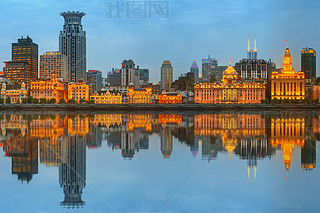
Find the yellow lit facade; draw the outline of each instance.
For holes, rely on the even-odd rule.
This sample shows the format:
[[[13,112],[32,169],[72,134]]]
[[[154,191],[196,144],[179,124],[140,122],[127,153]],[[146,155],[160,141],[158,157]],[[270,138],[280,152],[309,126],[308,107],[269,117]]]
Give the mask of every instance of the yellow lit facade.
[[[89,85],[88,85],[84,83],[79,82],[77,83],[70,83],[68,86],[68,100],[74,99],[74,100],[78,102],[82,99],[89,101]]]
[[[261,81],[249,80],[244,81],[240,80],[238,74],[235,69],[231,65],[231,61],[229,66],[224,72],[222,78],[222,82],[217,82],[213,83],[207,82],[195,84],[194,89],[194,103],[207,104],[247,104],[251,103],[252,104],[261,103],[261,100],[264,100],[266,96],[266,88],[265,83]]]
[[[280,73],[276,72],[272,72],[270,78],[270,82],[271,100],[276,98],[281,100],[285,99],[294,100],[300,100],[305,98],[305,73],[303,72],[299,72],[295,73],[294,68],[292,68],[291,55],[288,47],[287,47],[285,52],[283,66]]]
[[[129,115],[128,124],[128,130],[130,131],[134,131],[134,129],[146,129],[144,130],[148,132],[152,131],[151,115],[149,114],[135,114],[133,115]]]
[[[21,84],[21,88],[20,89],[16,89],[8,90],[6,88],[6,84],[4,83],[2,84],[1,93],[1,98],[5,99],[5,101],[7,97],[10,97],[11,103],[21,103],[23,99],[27,97],[27,91],[26,87],[24,83]]]
[[[152,89],[148,87],[149,88],[141,89],[135,89],[132,87],[128,89],[128,91],[129,103],[134,104],[147,104],[151,103],[151,101]]]
[[[37,98],[39,99],[44,98],[49,100],[50,99],[54,98],[58,101],[57,102],[61,99],[65,99],[67,102],[67,86],[63,83],[57,80],[57,76],[53,73],[52,76],[50,80],[46,80],[34,81],[31,82],[30,94],[33,98]]]
[[[179,93],[170,92],[168,93],[163,93],[159,95],[159,104],[181,104],[182,102],[182,95]]]
[[[93,100],[95,104],[121,104],[122,102],[122,94],[120,93],[113,93],[108,91],[106,92],[99,92],[90,96],[90,100]]]

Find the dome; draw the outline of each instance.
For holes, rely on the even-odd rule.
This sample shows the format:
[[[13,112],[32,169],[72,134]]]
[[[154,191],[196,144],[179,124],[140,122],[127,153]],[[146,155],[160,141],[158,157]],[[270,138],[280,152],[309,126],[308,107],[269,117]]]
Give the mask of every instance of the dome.
[[[231,66],[228,66],[228,67],[224,72],[223,74],[226,75],[237,75],[237,73],[235,69]]]

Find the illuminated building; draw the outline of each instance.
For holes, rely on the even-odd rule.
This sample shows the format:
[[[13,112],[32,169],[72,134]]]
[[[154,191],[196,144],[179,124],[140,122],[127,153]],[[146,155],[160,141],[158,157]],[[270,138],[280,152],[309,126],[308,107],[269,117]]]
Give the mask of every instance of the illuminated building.
[[[269,81],[270,84],[269,89],[271,91],[271,95],[270,96],[271,100],[276,98],[279,99],[285,99],[294,100],[292,99],[300,100],[305,98],[305,73],[303,72],[299,72],[295,73],[294,68],[292,68],[291,57],[289,49],[287,43],[287,46],[284,57],[283,68],[282,68],[280,73],[276,72],[272,72]]]
[[[162,65],[161,70],[161,90],[170,91],[171,89],[171,85],[173,81],[173,68],[170,61],[169,60],[165,60]]]
[[[266,93],[266,88],[264,82],[244,80],[246,81],[239,80],[238,74],[232,66],[231,67],[231,60],[229,66],[224,72],[222,78],[222,82],[216,82],[210,83],[206,82],[197,84],[195,84],[194,89],[194,103],[209,104],[247,104],[251,103],[254,104],[261,103],[261,100],[265,99]]]
[[[159,96],[159,104],[181,104],[182,102],[182,97],[180,93],[169,92],[167,93],[163,93],[160,95]]]
[[[306,81],[310,84],[311,80],[316,78],[316,52],[314,49],[306,47],[301,50],[301,72],[304,72],[305,74]]]
[[[93,100],[95,104],[121,104],[122,102],[122,94],[120,93],[115,93],[107,91],[108,92],[98,92],[90,96],[90,100]]]
[[[202,81],[204,82],[208,82],[210,80],[209,77],[211,73],[212,69],[216,68],[218,65],[218,61],[214,58],[210,58],[210,54],[208,57],[208,59],[202,59]]]
[[[82,82],[77,82],[79,83],[69,83],[68,86],[68,100],[74,99],[74,100],[78,102],[82,99],[89,101],[89,85],[86,84]]]
[[[121,86],[132,86],[136,88],[139,86],[140,73],[139,72],[139,65],[136,69],[134,62],[131,60],[125,60],[122,62],[121,75]]]
[[[195,82],[197,82],[199,78],[199,68],[195,60],[194,60],[190,69],[190,72],[194,74],[194,78]]]
[[[37,98],[39,99],[44,98],[48,100],[55,98],[58,103],[60,99],[65,99],[67,102],[67,86],[63,83],[58,80],[56,74],[51,74],[51,79],[47,80],[32,81],[31,83],[30,94],[33,98]]]
[[[2,84],[1,93],[1,98],[6,99],[8,97],[10,97],[11,103],[21,103],[23,99],[27,97],[27,91],[26,87],[24,83],[21,84],[21,88],[19,89],[15,89],[7,90],[6,88],[6,84],[4,83]]]
[[[3,77],[9,80],[13,83],[15,88],[20,87],[22,83],[26,83],[24,84],[29,85],[32,79],[32,74],[29,66],[27,62],[19,62],[7,61],[9,62],[5,62],[5,66],[3,69],[4,76]]]
[[[68,56],[68,79],[64,79],[68,82],[77,82],[85,80],[86,76],[86,33],[83,29],[81,22],[81,18],[86,14],[78,11],[77,12],[73,11],[69,11],[67,12],[63,12],[59,14],[64,17],[64,22],[63,29],[60,33],[59,38],[59,51],[64,55]]]
[[[27,84],[32,80],[36,80],[38,77],[38,44],[34,43],[33,43],[32,39],[28,36],[25,38],[18,39],[18,43],[12,43],[12,61],[15,62],[27,62],[29,66],[30,70],[30,80],[28,81],[22,81]]]
[[[47,52],[41,55],[40,56],[40,78],[42,79],[51,78],[52,74],[54,74],[58,77],[62,77],[66,82],[68,78],[68,65],[67,56],[66,56],[62,54],[58,51],[53,51],[51,52]]]
[[[87,84],[89,84],[90,92],[90,94],[93,94],[99,91],[101,91],[102,87],[102,72],[97,70],[88,70],[87,75]]]
[[[135,89],[131,87],[128,90],[129,103],[134,104],[147,104],[151,103],[151,101],[152,89],[150,88],[141,89],[143,88],[138,89]]]

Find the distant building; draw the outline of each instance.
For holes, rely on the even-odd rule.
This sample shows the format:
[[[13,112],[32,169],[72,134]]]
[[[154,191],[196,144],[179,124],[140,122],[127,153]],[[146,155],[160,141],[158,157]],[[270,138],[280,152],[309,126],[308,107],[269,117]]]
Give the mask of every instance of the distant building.
[[[199,78],[199,68],[195,60],[194,60],[190,69],[190,72],[194,74],[195,83],[196,82],[197,82]]]
[[[149,69],[141,69],[139,70],[140,72],[140,81],[144,82],[142,83],[146,85],[149,83]]]
[[[85,13],[77,11],[78,12],[73,11],[63,12],[59,14],[64,17],[64,22],[63,29],[60,33],[59,38],[59,51],[63,54],[67,56],[68,60],[68,79],[65,80],[68,82],[75,82],[84,81],[86,78],[86,33],[83,29],[81,23],[81,19],[85,14]]]
[[[121,75],[121,86],[132,86],[136,88],[139,87],[139,78],[140,80],[139,66],[137,67],[135,67],[135,65],[133,61],[131,60],[125,60],[122,62]]]
[[[118,93],[127,94],[128,90],[129,87],[123,86],[107,86],[105,87],[104,87],[102,91],[116,92]]]
[[[163,93],[160,95],[159,96],[159,104],[181,104],[182,102],[182,95],[180,93],[170,92],[166,92],[168,93]]]
[[[58,77],[62,77],[66,82],[68,79],[68,61],[67,56],[66,56],[62,54],[58,51],[54,51],[52,52],[47,52],[41,55],[40,56],[40,78],[51,78],[52,74],[54,74]]]
[[[74,100],[78,102],[82,99],[89,101],[89,85],[88,85],[84,83],[79,82],[77,83],[70,83],[68,86],[68,100],[74,99]]]
[[[26,87],[24,83],[21,84],[21,88],[19,89],[13,89],[7,90],[6,85],[5,83],[2,84],[1,93],[1,99],[2,97],[5,101],[9,96],[11,104],[12,103],[21,103],[23,99],[27,97],[27,91]]]
[[[160,94],[161,92],[160,84],[154,84],[150,83],[146,85],[141,85],[141,88],[151,88],[152,90],[152,94]]]
[[[307,82],[310,83],[312,79],[315,79],[316,77],[316,52],[314,49],[306,47],[301,50],[301,71],[305,73],[305,77]]]
[[[34,43],[33,43],[32,39],[28,36],[25,38],[18,39],[18,43],[12,43],[12,61],[15,62],[27,62],[30,68],[30,76],[31,74],[30,80],[36,80],[38,77],[38,44]]]
[[[32,79],[32,74],[29,66],[27,62],[19,62],[7,61],[9,62],[5,62],[5,67],[3,68],[4,76],[4,77],[12,82],[15,88],[19,88],[23,82],[24,83],[28,86],[30,83]]]
[[[122,102],[122,94],[120,93],[115,93],[107,91],[105,92],[98,92],[90,96],[90,100],[93,100],[95,104],[121,104]]]
[[[135,89],[132,87],[128,89],[128,93],[129,103],[134,104],[147,104],[151,103],[152,88],[147,88],[143,89],[141,88],[139,89]]]
[[[113,68],[111,72],[108,72],[107,77],[107,82],[109,86],[119,86],[123,85],[121,83],[121,70],[119,69],[115,69]]]
[[[223,72],[229,67],[227,66],[220,66],[216,65],[218,66],[212,66],[211,68],[211,72],[208,79],[209,82],[217,81],[221,81]]]
[[[209,77],[211,73],[212,69],[218,66],[218,62],[217,59],[213,58],[212,57],[211,59],[209,54],[208,59],[202,59],[202,80],[203,82],[207,82],[209,81]]]
[[[165,60],[162,65],[161,70],[161,89],[166,91],[170,91],[171,89],[171,85],[173,81],[173,68],[170,61],[169,60]]]
[[[95,92],[101,91],[102,87],[102,72],[97,70],[88,70],[87,75],[87,84],[89,85],[90,89],[90,94],[97,93]]]
[[[67,94],[68,90],[67,89],[67,85],[57,80],[57,76],[54,74],[52,74],[50,79],[34,81],[31,82],[30,92],[30,96],[31,96],[38,99],[44,98],[48,100],[55,98],[58,103],[60,99],[64,99],[66,102],[68,98]]]
[[[171,84],[172,89],[182,91],[193,91],[194,87],[195,80],[194,77],[194,73],[190,72],[187,73],[182,75],[176,80]]]

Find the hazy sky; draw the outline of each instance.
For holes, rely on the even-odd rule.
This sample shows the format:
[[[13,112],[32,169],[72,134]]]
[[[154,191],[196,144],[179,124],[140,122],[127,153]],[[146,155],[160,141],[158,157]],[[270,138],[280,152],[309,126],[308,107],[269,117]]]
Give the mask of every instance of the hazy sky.
[[[253,34],[257,34],[258,57],[267,59],[271,58],[276,63],[277,67],[281,67],[286,42],[288,38],[295,70],[300,70],[300,51],[305,45],[320,51],[320,30],[319,26],[320,10],[320,1],[316,0],[208,0],[173,0],[169,1],[169,18],[160,18],[156,15],[152,18],[135,19],[131,18],[106,18],[107,9],[104,4],[111,1],[93,0],[70,1],[60,0],[2,0],[0,10],[1,29],[0,44],[0,61],[11,60],[11,43],[16,42],[18,37],[29,35],[39,46],[39,54],[49,51],[58,50],[58,36],[63,24],[63,19],[58,13],[69,10],[82,11],[86,13],[82,23],[87,35],[87,69],[95,69],[102,70],[105,76],[111,67],[119,68],[123,59],[131,59],[142,68],[150,68],[150,82],[158,82],[160,78],[160,70],[163,60],[170,60],[174,68],[174,79],[189,70],[194,58],[201,69],[201,59],[210,55],[218,59],[220,65],[227,65],[230,57],[233,64],[246,56],[248,32],[250,34],[253,42]],[[319,74],[319,60],[317,60],[317,69]]]

